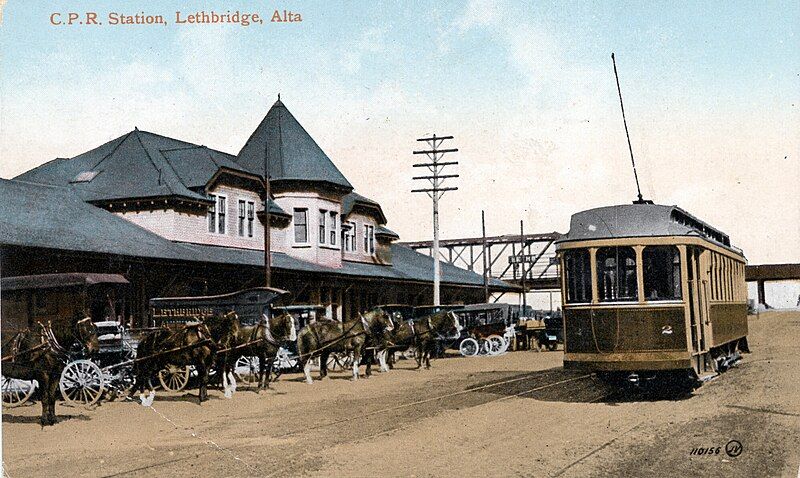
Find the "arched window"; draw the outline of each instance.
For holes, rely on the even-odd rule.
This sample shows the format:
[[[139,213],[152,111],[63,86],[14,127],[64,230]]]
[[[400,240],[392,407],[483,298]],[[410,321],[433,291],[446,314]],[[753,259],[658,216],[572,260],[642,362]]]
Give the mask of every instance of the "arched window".
[[[597,249],[596,260],[598,293],[600,302],[629,301],[634,301],[638,300],[636,261],[636,253],[632,247],[621,246],[617,247],[605,247]]]
[[[644,281],[644,292],[646,300],[672,300],[681,299],[680,253],[675,246],[649,246],[644,249],[642,254]]]

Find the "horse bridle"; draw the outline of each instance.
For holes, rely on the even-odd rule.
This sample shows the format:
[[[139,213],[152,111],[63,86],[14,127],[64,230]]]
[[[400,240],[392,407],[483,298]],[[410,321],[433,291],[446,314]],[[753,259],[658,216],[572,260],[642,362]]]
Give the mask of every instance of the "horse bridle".
[[[91,333],[87,336],[83,336],[82,329],[80,326],[82,323],[91,322],[91,317],[88,316],[84,318],[77,321],[74,325],[74,331],[77,338],[82,349],[82,352],[86,352],[88,350],[88,346],[86,345],[89,341]],[[55,340],[55,337],[52,338]]]

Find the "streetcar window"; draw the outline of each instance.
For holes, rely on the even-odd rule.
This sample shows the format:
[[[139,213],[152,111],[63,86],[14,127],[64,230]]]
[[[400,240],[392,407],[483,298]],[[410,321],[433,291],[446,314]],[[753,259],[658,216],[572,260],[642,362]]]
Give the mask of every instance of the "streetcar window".
[[[599,300],[605,302],[638,300],[636,264],[636,253],[632,247],[604,247],[598,249],[596,255],[597,276]]]
[[[681,299],[680,255],[678,249],[673,246],[648,246],[643,251],[642,255],[644,279],[644,293],[647,300],[666,300]]]
[[[584,303],[591,302],[591,275],[589,251],[584,249],[567,250],[564,255],[566,274],[567,293],[566,302],[571,303]]]

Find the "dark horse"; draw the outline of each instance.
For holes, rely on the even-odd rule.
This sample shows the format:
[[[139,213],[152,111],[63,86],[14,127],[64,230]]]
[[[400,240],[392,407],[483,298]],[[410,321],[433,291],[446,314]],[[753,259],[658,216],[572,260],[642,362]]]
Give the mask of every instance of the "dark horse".
[[[131,398],[137,392],[143,392],[150,379],[155,379],[158,372],[169,365],[186,366],[193,365],[198,373],[199,381],[199,391],[198,402],[201,403],[208,398],[207,390],[209,370],[214,360],[214,353],[218,346],[206,324],[202,323],[191,323],[177,326],[159,328],[145,336],[137,347],[137,358],[134,364],[134,371],[136,382],[130,393]],[[230,331],[234,326],[234,318],[230,316],[224,320]],[[142,399],[143,404],[152,403],[155,391],[151,390],[149,399]]]
[[[89,317],[81,318],[79,314],[74,321],[61,320],[45,325],[38,322],[34,329],[28,328],[14,335],[2,348],[7,355],[2,357],[2,374],[6,377],[24,380],[37,380],[41,392],[42,412],[40,422],[42,426],[54,425],[57,421],[55,411],[56,391],[59,385],[60,374],[72,355],[88,356],[99,350],[96,328]]]
[[[359,366],[361,358],[365,351],[365,346],[369,337],[380,338],[386,331],[390,331],[394,328],[394,324],[390,316],[382,308],[375,308],[353,320],[344,322],[325,320],[309,324],[298,333],[298,349],[299,361],[304,371],[305,379],[308,384],[313,382],[311,375],[311,360],[315,357],[320,357],[320,378],[324,378],[327,374],[327,360],[330,353],[334,352],[353,355],[353,380],[357,380],[359,376]],[[371,376],[371,361],[367,361],[366,377]]]
[[[427,317],[404,322],[390,332],[383,335],[381,343],[376,347],[376,351],[382,371],[388,371],[387,358],[388,353],[400,350],[406,350],[412,346],[416,346],[416,354],[417,368],[420,368],[424,359],[426,369],[430,369],[430,357],[436,348],[437,342],[458,336],[462,329],[456,313],[447,311],[442,311]]]
[[[240,357],[245,356],[258,358],[259,368],[259,383],[256,392],[267,386],[274,359],[280,347],[287,342],[294,342],[297,338],[293,316],[285,312],[279,315],[274,315],[268,319],[264,314],[256,325],[242,325],[236,316],[235,332],[225,344],[219,342],[220,350],[217,354],[216,361],[216,368],[220,370],[227,398],[234,391],[236,382],[233,373],[233,368]],[[213,335],[217,335],[215,330],[226,329],[224,325],[218,324],[220,317],[205,319]]]

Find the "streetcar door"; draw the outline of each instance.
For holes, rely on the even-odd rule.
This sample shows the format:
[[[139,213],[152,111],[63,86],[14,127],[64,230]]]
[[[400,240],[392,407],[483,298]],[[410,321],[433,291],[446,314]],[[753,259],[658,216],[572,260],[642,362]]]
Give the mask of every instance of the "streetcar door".
[[[691,288],[695,299],[692,308],[693,312],[692,317],[694,344],[696,352],[702,352],[706,350],[705,325],[707,318],[708,297],[707,296],[708,276],[702,251],[696,248],[690,248],[690,273],[693,280],[693,284]]]

